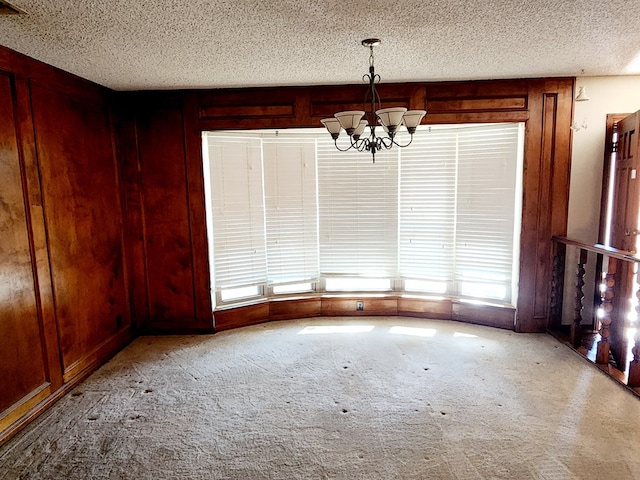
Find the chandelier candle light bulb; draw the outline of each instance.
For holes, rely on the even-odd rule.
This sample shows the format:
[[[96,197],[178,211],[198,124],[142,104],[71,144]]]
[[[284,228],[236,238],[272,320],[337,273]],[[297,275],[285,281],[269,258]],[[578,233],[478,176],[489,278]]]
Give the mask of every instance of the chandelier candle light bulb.
[[[363,79],[369,82],[369,88],[365,96],[364,105],[364,111],[345,111],[336,113],[333,118],[325,118],[320,121],[329,131],[337,149],[341,151],[346,151],[353,148],[359,151],[367,151],[371,153],[374,161],[376,152],[382,149],[391,149],[394,145],[402,148],[411,144],[415,132],[422,119],[427,114],[426,110],[408,110],[403,107],[382,108],[382,103],[376,88],[375,84],[380,81],[380,76],[375,74],[373,48],[381,43],[379,39],[364,39],[362,45],[370,48],[369,67],[369,74],[364,75]],[[409,142],[403,145],[397,142],[395,137],[403,124],[411,136]],[[340,148],[337,143],[340,133],[344,129],[349,137],[350,145],[346,148]],[[375,131],[376,126],[381,126],[387,136],[377,136]],[[369,126],[369,135],[361,138],[367,126]],[[368,117],[373,123],[369,124]]]

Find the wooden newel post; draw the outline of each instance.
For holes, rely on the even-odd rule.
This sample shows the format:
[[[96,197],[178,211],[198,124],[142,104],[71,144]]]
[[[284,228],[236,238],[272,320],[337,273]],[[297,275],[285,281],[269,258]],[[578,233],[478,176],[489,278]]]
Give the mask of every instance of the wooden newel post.
[[[610,355],[610,344],[609,340],[611,335],[610,327],[612,323],[612,315],[614,307],[613,302],[615,295],[617,264],[617,260],[609,257],[607,272],[605,278],[605,289],[602,295],[602,303],[603,317],[601,321],[600,333],[601,339],[597,344],[596,364],[608,364]]]
[[[628,386],[633,387],[640,387],[640,327],[637,320],[640,318],[640,290],[636,290],[636,298],[638,299],[638,303],[636,307],[636,333],[634,339],[634,346],[632,349],[633,358],[629,365],[628,378]],[[640,265],[638,265],[637,281],[640,286]]]
[[[578,349],[581,345],[581,328],[583,304],[584,293],[583,289],[585,282],[584,283],[585,270],[584,266],[587,262],[588,251],[580,248],[579,260],[577,265],[576,278],[575,306],[574,311],[574,320],[571,329],[571,340],[574,347]]]

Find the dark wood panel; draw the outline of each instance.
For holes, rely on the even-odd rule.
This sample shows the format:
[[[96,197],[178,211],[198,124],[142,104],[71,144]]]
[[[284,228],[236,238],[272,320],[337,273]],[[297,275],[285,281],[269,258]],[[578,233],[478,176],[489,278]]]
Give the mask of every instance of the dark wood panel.
[[[530,116],[528,111],[508,111],[486,112],[479,111],[477,112],[459,112],[437,113],[429,113],[424,118],[422,123],[427,125],[448,124],[477,123],[512,122],[525,122],[529,120]]]
[[[38,160],[41,179],[58,328],[62,361],[65,369],[91,354],[104,342],[120,330],[130,325],[130,315],[127,303],[123,270],[122,217],[108,112],[104,103],[94,103],[82,98],[66,95],[37,82],[32,82],[31,94]]]
[[[119,161],[122,194],[124,209],[124,245],[127,270],[127,283],[132,319],[137,330],[149,317],[147,284],[146,259],[140,174],[136,133],[136,124],[135,115],[127,109],[124,102],[116,101],[113,107],[113,119],[116,136],[116,148]]]
[[[481,325],[513,330],[515,325],[515,309],[506,307],[496,307],[489,305],[479,305],[468,303],[457,302],[453,304],[453,312],[452,319]]]
[[[198,92],[199,120],[215,120],[219,119],[226,122],[240,118],[283,117],[296,117],[296,102],[298,89],[264,88],[248,88],[246,89],[223,89]]]
[[[144,322],[147,328],[153,326],[154,322],[171,322],[177,327],[192,328],[195,316],[193,262],[191,247],[191,236],[184,135],[182,106],[158,106],[140,113],[137,124],[139,159],[141,174],[141,187],[143,207],[143,224],[145,244],[149,319]],[[199,237],[205,233],[201,229]]]
[[[557,109],[557,94],[544,92],[543,97],[543,110],[542,143],[540,161],[539,181],[541,185],[538,191],[538,217],[537,221],[538,229],[537,256],[536,283],[540,283],[540,277],[549,275],[546,268],[551,257],[551,243],[543,241],[551,236],[551,212],[552,190],[544,187],[545,179],[552,179],[555,122]],[[550,289],[537,288],[534,296],[533,317],[534,321],[539,319],[543,325],[548,311],[548,300],[550,296]]]
[[[270,320],[269,313],[269,302],[263,302],[258,304],[231,309],[218,311],[214,313],[216,331],[222,331],[266,322]]]
[[[0,395],[0,417],[11,407],[46,387],[48,383],[46,352],[39,321],[28,230],[17,136],[15,125],[14,99],[11,77],[0,73],[0,177],[2,185],[0,189]]]
[[[267,301],[258,304],[222,310],[215,312],[216,324],[216,331],[222,331],[271,321],[324,316],[366,317],[371,316],[402,316],[459,321],[513,330],[515,326],[515,308],[510,306],[502,306],[487,304],[476,304],[465,302],[459,299],[434,299],[427,297],[404,297],[391,294],[373,297],[362,296],[293,298]],[[364,301],[364,311],[356,311],[356,301]]]
[[[31,79],[31,78],[38,79],[44,82],[52,89],[60,93],[64,93],[89,100],[98,102],[102,99],[106,89],[90,81],[59,69],[2,46],[0,46],[0,69],[9,72],[18,78]]]
[[[451,299],[434,299],[414,297],[400,297],[398,300],[398,315],[426,318],[439,319],[452,319],[452,303]]]
[[[197,125],[197,111],[198,107],[195,95],[186,95],[184,103],[185,116],[184,129],[188,199],[193,277],[195,308],[195,318],[193,322],[193,328],[197,330],[213,331],[213,319],[212,302],[210,292],[211,287],[207,233],[203,170],[202,144],[202,134]]]
[[[539,83],[541,79],[520,79],[514,80],[511,79],[507,80],[492,80],[438,82],[423,84],[426,89],[426,99],[453,99],[457,98],[462,99],[483,98],[528,96],[531,85]]]
[[[527,104],[527,99],[526,94],[514,97],[494,97],[457,99],[439,99],[430,98],[428,101],[428,113],[472,112],[480,111],[485,112],[511,110],[526,110]]]
[[[281,300],[269,301],[269,320],[283,320],[301,318],[316,317],[321,315],[321,299],[317,297],[312,298]]]
[[[525,142],[525,161],[523,183],[523,204],[520,257],[520,270],[516,330],[520,332],[540,332],[546,329],[548,322],[552,264],[550,236],[565,234],[568,211],[569,174],[571,150],[570,129],[574,79],[556,79],[531,81],[528,101],[530,118],[526,125]]]
[[[294,115],[294,103],[283,105],[262,105],[240,106],[236,106],[232,109],[224,107],[203,107],[201,110],[201,117],[204,119],[225,118],[248,117],[290,117]]]
[[[370,297],[363,295],[364,296],[342,297],[322,297],[322,307],[321,314],[327,316],[359,316],[398,315],[397,297]],[[356,311],[356,302],[361,301],[364,303],[364,310],[360,311]]]

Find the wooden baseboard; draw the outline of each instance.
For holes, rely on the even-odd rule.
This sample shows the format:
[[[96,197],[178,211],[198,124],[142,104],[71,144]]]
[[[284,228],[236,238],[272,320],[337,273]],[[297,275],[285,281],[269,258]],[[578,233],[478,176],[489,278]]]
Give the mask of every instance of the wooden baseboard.
[[[7,410],[4,411],[0,417],[0,446],[3,442],[6,431],[7,433],[12,427],[18,423],[40,404],[54,393],[49,382],[45,382]]]
[[[135,336],[128,327],[110,337],[83,358],[75,362],[65,370],[63,385],[55,391],[51,390],[49,384],[45,384],[32,395],[8,412],[0,421],[0,446],[9,440],[76,386],[128,344]]]
[[[64,369],[63,376],[63,382],[66,383],[74,379],[75,377],[84,375],[86,377],[85,371],[93,372],[98,366],[103,364],[106,360],[122,349],[128,343],[134,338],[128,326],[109,337],[87,354]]]

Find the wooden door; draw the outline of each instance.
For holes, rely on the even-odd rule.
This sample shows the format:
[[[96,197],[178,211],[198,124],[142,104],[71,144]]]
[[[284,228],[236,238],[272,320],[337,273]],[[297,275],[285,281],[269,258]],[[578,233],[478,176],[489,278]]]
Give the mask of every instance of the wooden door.
[[[638,140],[640,111],[626,117],[618,123],[618,144],[615,171],[614,190],[611,232],[611,246],[620,249],[633,252],[637,252],[638,222],[638,216],[640,200],[638,186]]]
[[[612,210],[610,216],[611,220],[610,245],[616,248],[634,253],[638,251],[638,232],[640,228],[638,216],[640,209],[639,169],[638,148],[640,129],[640,111],[633,114],[628,115],[616,122],[617,146],[614,161]],[[616,306],[612,324],[611,351],[620,369],[625,370],[627,362],[627,346],[628,342],[625,334],[627,323],[627,315],[630,305],[624,299],[632,298],[637,288],[634,284],[635,274],[633,270],[633,264],[628,262],[621,262],[617,274],[619,282],[616,288]],[[603,196],[607,192],[609,187],[603,183]],[[604,179],[608,183],[607,174]]]

